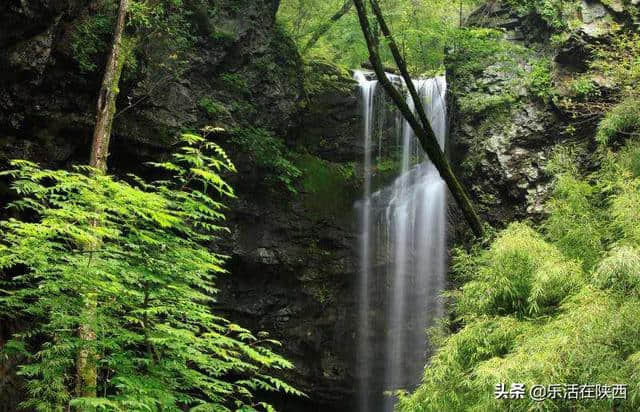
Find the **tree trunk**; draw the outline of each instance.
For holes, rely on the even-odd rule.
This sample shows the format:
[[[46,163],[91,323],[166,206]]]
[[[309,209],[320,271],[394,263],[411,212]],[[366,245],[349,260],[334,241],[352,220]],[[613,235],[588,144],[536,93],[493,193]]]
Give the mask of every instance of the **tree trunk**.
[[[111,52],[108,58],[98,99],[97,107],[96,124],[94,131],[91,151],[90,166],[94,167],[102,172],[106,172],[107,166],[107,161],[111,130],[116,107],[116,101],[119,91],[118,86],[124,62],[123,41],[123,36],[128,5],[128,0],[120,0],[120,4]]]
[[[406,64],[388,27],[377,2],[377,0],[369,0],[375,15],[382,33],[386,39],[400,73],[404,80],[414,103],[417,112],[425,131],[433,133],[429,122],[426,116],[422,101],[419,97],[407,68]],[[433,139],[436,139],[434,134]]]
[[[120,0],[119,8],[112,46],[106,65],[102,83],[98,98],[96,120],[92,143],[90,159],[90,165],[104,174],[107,169],[107,161],[112,125],[116,107],[116,101],[119,91],[118,86],[124,63],[123,36],[128,6],[128,0]],[[85,302],[85,323],[80,326],[78,332],[80,339],[86,342],[86,346],[79,350],[76,363],[76,393],[78,397],[92,398],[97,396],[97,355],[92,345],[96,338],[95,328],[97,305],[97,298],[94,293],[89,292],[84,296]],[[92,244],[84,246],[90,250],[96,250],[99,245]],[[91,224],[96,227],[99,222],[95,221]]]
[[[379,81],[414,131],[422,146],[448,187],[470,226],[477,236],[482,236],[483,230],[481,222],[467,194],[452,170],[441,149],[428,121],[418,121],[402,96],[386,77],[382,63],[377,53],[373,36],[370,28],[366,9],[362,0],[353,0],[357,10],[360,23],[369,51],[370,59]],[[397,62],[400,70],[404,70],[403,76],[408,86],[412,84],[403,61]],[[417,105],[420,99],[412,93],[412,97]],[[424,117],[424,111],[419,109],[419,113]],[[421,103],[415,108],[422,107]],[[384,22],[379,22],[381,27]],[[388,33],[388,27],[384,24]],[[393,57],[397,60],[395,53]],[[384,35],[389,39],[389,35]]]
[[[392,73],[397,75],[401,75],[398,69],[394,67],[389,66],[385,66],[384,65],[383,70],[388,73]],[[369,70],[375,70],[373,65],[369,62],[363,62],[361,65],[362,68]]]
[[[303,49],[302,52],[303,55],[307,53],[317,42],[331,27],[331,26],[341,18],[348,13],[352,6],[354,0],[345,0],[345,2],[339,11],[331,17],[329,21],[320,26],[313,34],[311,38],[307,43]]]

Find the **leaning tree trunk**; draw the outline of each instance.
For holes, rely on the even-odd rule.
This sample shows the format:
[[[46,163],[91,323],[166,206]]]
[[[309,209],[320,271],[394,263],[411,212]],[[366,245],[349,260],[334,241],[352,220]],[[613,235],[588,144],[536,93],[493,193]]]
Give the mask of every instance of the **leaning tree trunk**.
[[[432,132],[431,126],[426,116],[422,101],[419,97],[417,91],[409,73],[405,61],[400,52],[387,24],[376,0],[370,0],[370,4],[378,22],[381,31],[387,42],[387,44],[391,51],[400,73],[405,82],[414,103],[414,106],[422,123],[424,129],[428,132]],[[433,139],[436,139],[434,134]]]
[[[348,13],[352,6],[354,0],[346,0],[340,10],[329,19],[329,21],[320,26],[314,33],[303,49],[302,52],[303,55],[307,53],[317,42],[331,27],[335,23],[345,15]]]
[[[420,113],[421,121],[418,121],[402,96],[387,78],[384,71],[383,66],[376,49],[376,43],[370,27],[365,6],[362,0],[353,0],[357,10],[360,23],[370,55],[370,60],[379,81],[396,106],[412,128],[422,146],[448,187],[470,226],[477,236],[482,236],[483,230],[481,222],[466,192],[454,173],[441,148],[429,123],[424,115],[421,102],[409,76],[404,61],[400,55],[387,26],[386,25],[375,0],[371,2],[380,26],[389,43],[393,44],[392,53],[409,89],[418,112]]]
[[[107,161],[112,125],[116,107],[116,101],[119,91],[118,86],[124,63],[123,36],[128,6],[128,0],[120,0],[119,8],[111,52],[109,54],[98,98],[96,120],[91,149],[90,165],[104,174],[107,169]],[[89,291],[84,297],[86,307],[83,316],[85,323],[79,326],[78,336],[86,344],[78,352],[76,363],[76,393],[78,397],[91,398],[97,396],[97,354],[92,346],[96,339],[96,333],[95,329],[97,306],[97,296]],[[99,244],[84,245],[91,252],[97,249]],[[93,221],[92,225],[97,226],[99,221]]]
[[[103,172],[107,170],[107,159],[112,125],[116,107],[116,101],[119,91],[118,86],[124,62],[123,37],[126,16],[128,8],[128,0],[120,0],[120,4],[118,14],[111,52],[108,58],[98,99],[96,121],[93,137],[91,152],[90,165],[95,168]]]

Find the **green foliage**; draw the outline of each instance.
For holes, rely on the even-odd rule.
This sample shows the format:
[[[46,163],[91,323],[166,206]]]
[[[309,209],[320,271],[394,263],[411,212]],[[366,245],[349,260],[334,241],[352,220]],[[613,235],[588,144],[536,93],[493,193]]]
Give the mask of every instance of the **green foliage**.
[[[464,285],[456,299],[456,312],[464,319],[487,315],[507,315],[521,317],[539,316],[540,314],[552,312],[559,303],[570,293],[578,288],[582,282],[579,268],[574,262],[565,262],[561,253],[547,243],[527,226],[514,224],[504,231],[487,252],[479,257],[481,263],[478,273]]]
[[[224,104],[211,97],[206,96],[201,98],[198,103],[201,108],[211,117],[217,117],[225,115],[229,115],[229,111]]]
[[[544,224],[547,234],[566,255],[580,261],[585,269],[591,269],[602,255],[604,238],[602,225],[603,217],[599,210],[593,207],[598,201],[598,193],[594,187],[571,174],[567,173],[558,176],[555,187],[554,196],[549,203],[550,216]]]
[[[233,135],[232,142],[241,148],[241,150],[249,154],[257,166],[268,172],[266,179],[268,183],[281,185],[292,193],[296,193],[295,183],[301,175],[301,171],[287,157],[287,149],[283,141],[272,133],[262,128],[247,127],[236,129]]]
[[[459,25],[459,10],[460,4],[441,0],[431,0],[419,2],[404,0],[389,0],[381,3],[382,10],[401,51],[404,55],[410,71],[417,74],[430,73],[442,70],[445,46],[449,45],[453,33]],[[351,68],[356,68],[368,60],[368,51],[361,31],[356,12],[353,8],[339,20],[331,25],[329,30],[305,56],[311,59],[327,60]],[[277,17],[301,50],[317,30],[325,25],[344,4],[344,0],[282,0]],[[380,47],[380,53],[384,64],[393,65],[393,58],[387,47]],[[465,13],[477,2],[473,0],[464,0],[462,3]]]
[[[583,100],[598,97],[601,93],[597,85],[591,77],[587,75],[583,75],[576,78],[572,80],[569,87],[572,94],[574,96],[578,99]]]
[[[608,41],[587,46],[592,57],[589,61],[586,73],[576,75],[568,83],[568,88],[558,95],[557,105],[571,114],[574,119],[585,120],[599,114],[606,116],[600,127],[597,137],[598,143],[605,143],[618,135],[618,130],[624,135],[635,130],[624,130],[627,125],[631,129],[638,127],[634,123],[638,113],[637,102],[640,98],[637,88],[637,84],[640,80],[640,35],[636,33],[615,32],[609,37]]]
[[[192,14],[191,6],[180,0],[161,0],[152,3],[132,0],[129,4],[127,27],[127,36],[134,39],[135,48],[128,51],[125,64],[128,69],[124,74],[135,79],[136,74],[145,74],[156,81],[159,76],[155,73],[159,70],[169,71],[177,77],[183,72],[187,64],[184,55],[195,42],[195,36],[190,22]],[[94,72],[100,69],[104,58],[111,46],[116,15],[119,1],[107,0],[99,3],[98,10],[84,15],[80,23],[73,28],[71,43],[74,58],[83,72]],[[144,55],[144,60],[140,55]]]
[[[313,60],[306,63],[304,67],[304,72],[305,76],[304,81],[305,90],[307,94],[313,96],[319,93],[337,93],[344,94],[351,93],[354,88],[354,83],[351,74],[346,68],[332,64],[328,62],[319,60]]]
[[[636,296],[640,296],[640,255],[636,249],[629,247],[620,247],[613,250],[608,257],[601,262],[594,274],[594,284],[599,287],[605,289],[611,289],[619,293],[626,294],[632,294]]]
[[[513,59],[523,53],[523,49],[505,41],[503,31],[487,28],[464,27],[452,33],[452,50],[448,57],[449,66],[454,70],[454,78],[462,84],[473,81],[476,74],[480,73],[492,65],[497,64],[506,71],[518,69]]]
[[[596,139],[600,144],[606,144],[612,141],[616,136],[621,135],[637,134],[640,133],[640,98],[632,97],[628,97],[605,114],[604,119],[599,123]]]
[[[617,152],[617,159],[620,168],[629,172],[631,178],[636,178],[640,177],[640,142],[637,138],[627,141],[624,147]]]
[[[508,3],[520,16],[526,16],[531,14],[535,14],[541,17],[544,22],[552,29],[560,32],[569,28],[568,22],[570,17],[574,14],[576,4],[571,0],[509,0]]]
[[[551,62],[547,59],[540,59],[533,63],[531,71],[528,77],[528,86],[530,91],[544,102],[548,102],[552,96],[553,88],[553,80],[551,72]]]
[[[117,8],[117,4],[113,1],[105,1],[103,5],[95,15],[85,17],[77,26],[73,34],[71,44],[73,55],[82,72],[92,72],[96,70],[98,57],[102,55],[109,46],[109,39],[113,36],[113,32],[115,25],[115,16]]]
[[[3,234],[0,246],[0,270],[11,275],[0,283],[0,315],[26,326],[4,346],[5,355],[18,355],[23,360],[18,372],[25,378],[28,397],[22,407],[40,412],[61,411],[80,406],[85,410],[129,411],[170,411],[195,410],[236,411],[274,410],[254,397],[257,391],[280,391],[300,395],[297,390],[269,374],[293,366],[267,347],[278,342],[255,337],[247,330],[212,313],[210,307],[215,300],[215,278],[223,273],[225,257],[209,249],[208,245],[225,235],[226,229],[220,226],[223,205],[220,198],[233,196],[233,191],[217,174],[235,169],[220,147],[196,135],[184,135],[185,146],[169,162],[152,164],[168,177],[150,184],[130,175],[131,184],[80,166],[71,171],[47,170],[27,161],[12,161],[13,170],[1,173],[13,179],[12,187],[20,198],[9,205],[29,218],[24,220],[12,219],[0,222]],[[98,398],[78,398],[74,392],[75,356],[86,350],[97,354]],[[95,340],[80,339],[77,332],[79,325],[89,326],[96,334]]]
[[[231,91],[245,95],[249,94],[249,87],[247,79],[241,74],[237,73],[225,73],[220,76],[221,83]]]
[[[619,34],[611,37],[611,43],[604,45],[596,46],[593,51],[595,57],[594,61],[590,64],[590,69],[603,74],[621,90],[623,95],[628,94],[632,95],[637,93],[637,85],[640,80],[640,33],[630,33],[628,34]]]
[[[462,96],[458,101],[461,113],[477,115],[487,113],[494,117],[498,114],[510,108],[517,101],[515,96],[507,93],[503,94],[493,94],[493,95],[477,92],[472,92]]]
[[[484,411],[503,410],[518,411],[545,410],[634,411],[640,409],[640,340],[640,201],[640,181],[636,169],[640,152],[640,143],[632,141],[615,154],[602,147],[600,154],[601,170],[584,180],[578,174],[573,150],[557,150],[549,170],[557,174],[554,194],[549,206],[550,216],[543,226],[544,236],[522,223],[513,224],[499,234],[487,250],[478,245],[470,252],[457,250],[452,266],[455,282],[465,282],[457,289],[448,293],[453,302],[459,330],[440,341],[440,348],[425,369],[422,385],[412,394],[401,396],[398,411]],[[528,389],[533,385],[600,383],[604,384],[625,383],[629,385],[628,400],[585,400],[575,404],[561,399],[538,402],[526,397],[521,400],[499,400],[494,397],[496,383],[524,383]]]

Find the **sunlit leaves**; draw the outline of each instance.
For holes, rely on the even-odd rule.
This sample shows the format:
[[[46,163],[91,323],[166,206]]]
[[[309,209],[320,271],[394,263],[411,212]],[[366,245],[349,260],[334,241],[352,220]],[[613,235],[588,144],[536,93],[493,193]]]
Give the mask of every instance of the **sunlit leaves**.
[[[640,201],[636,168],[640,151],[638,143],[630,141],[616,154],[602,147],[600,170],[585,179],[579,176],[572,150],[560,150],[548,169],[556,174],[554,195],[549,205],[550,216],[542,226],[544,234],[539,234],[526,224],[513,224],[499,234],[488,249],[482,250],[479,245],[470,252],[458,251],[452,266],[457,275],[456,280],[467,282],[448,294],[455,306],[459,331],[439,340],[440,347],[426,368],[421,386],[414,393],[402,397],[398,409],[403,412],[430,411],[478,411],[507,410],[520,411],[609,410],[634,411],[640,408],[639,378],[640,354],[640,238],[638,234]],[[584,400],[579,403],[548,399],[538,403],[527,397],[520,401],[502,401],[495,398],[493,391],[497,383],[509,384],[518,382],[527,386],[559,384],[629,384],[628,400]]]
[[[5,355],[23,358],[19,373],[25,377],[29,397],[22,406],[42,412],[67,410],[69,406],[101,411],[181,411],[185,408],[214,411],[274,410],[253,396],[255,390],[280,391],[301,396],[295,388],[269,375],[268,371],[293,368],[292,364],[271,351],[272,341],[253,335],[250,331],[211,313],[210,306],[216,296],[215,277],[224,273],[224,257],[209,248],[226,229],[220,225],[224,197],[233,196],[233,191],[217,173],[233,171],[234,167],[220,147],[195,134],[184,136],[185,146],[168,162],[151,164],[166,176],[164,180],[148,183],[134,176],[129,176],[130,183],[97,173],[89,167],[79,167],[71,171],[42,169],[29,161],[13,161],[13,170],[2,173],[12,178],[12,188],[20,197],[10,205],[26,217],[0,222],[3,235],[0,245],[0,269],[13,275],[0,284],[0,315],[28,325],[26,330],[14,336],[4,347]],[[78,350],[91,346],[98,355],[98,398],[76,398],[74,388],[75,360]],[[98,336],[94,342],[80,339],[76,333],[78,326],[90,324]],[[86,295],[98,302],[94,319],[87,318],[84,309]]]

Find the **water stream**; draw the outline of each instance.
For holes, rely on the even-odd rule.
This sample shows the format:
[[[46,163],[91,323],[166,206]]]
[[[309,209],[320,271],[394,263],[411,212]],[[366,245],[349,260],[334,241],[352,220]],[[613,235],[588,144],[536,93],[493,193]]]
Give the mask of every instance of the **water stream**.
[[[412,390],[419,383],[427,352],[426,328],[443,315],[443,308],[438,296],[445,286],[446,224],[446,187],[435,168],[423,151],[410,126],[390,107],[378,82],[367,72],[357,71],[354,75],[360,86],[360,101],[363,121],[364,167],[364,194],[358,205],[360,219],[360,260],[358,350],[358,403],[360,412],[388,412],[393,410],[394,398],[383,393],[400,389]],[[446,132],[445,78],[436,78],[413,80],[438,141],[443,148]],[[389,162],[388,157],[395,157],[398,166],[396,180],[374,191],[373,180]],[[389,80],[406,90],[402,78],[388,74]],[[408,96],[407,102],[413,109],[413,100]],[[396,124],[389,128],[390,120]]]

